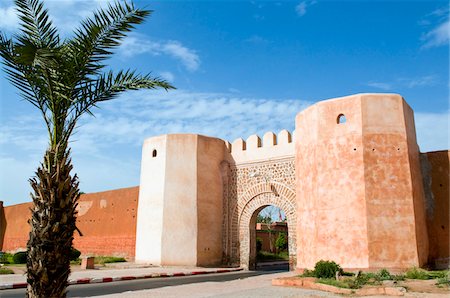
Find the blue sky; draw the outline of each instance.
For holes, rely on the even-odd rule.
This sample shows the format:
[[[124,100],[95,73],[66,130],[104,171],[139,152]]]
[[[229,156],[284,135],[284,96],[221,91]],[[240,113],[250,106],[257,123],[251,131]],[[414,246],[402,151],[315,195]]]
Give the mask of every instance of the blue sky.
[[[363,92],[401,93],[414,110],[419,144],[422,151],[449,149],[449,10],[447,1],[306,1],[135,1],[135,5],[155,10],[150,18],[127,38],[109,63],[112,69],[135,68],[144,73],[151,72],[172,82],[178,90],[169,92],[142,91],[126,93],[116,100],[105,103],[96,111],[96,118],[85,116],[72,140],[74,168],[80,178],[82,192],[92,192],[139,185],[141,144],[145,138],[166,133],[189,132],[219,137],[230,141],[256,133],[262,135],[267,131],[294,130],[294,116],[308,106],[320,100]],[[7,205],[30,201],[28,180],[33,174],[47,145],[45,129],[39,113],[28,103],[22,100],[0,71],[0,199]],[[96,8],[106,6],[107,1],[54,0],[45,2],[62,35],[68,37],[80,21]],[[0,0],[0,31],[10,35],[17,31],[17,21],[11,0]]]

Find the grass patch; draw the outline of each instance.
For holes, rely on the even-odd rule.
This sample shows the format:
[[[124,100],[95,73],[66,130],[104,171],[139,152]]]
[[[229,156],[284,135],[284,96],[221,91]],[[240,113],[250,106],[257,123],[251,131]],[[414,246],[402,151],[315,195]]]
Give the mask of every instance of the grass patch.
[[[410,269],[405,273],[405,277],[409,279],[414,279],[425,280],[430,279],[427,271],[416,267],[414,267]]]
[[[321,278],[317,280],[318,283],[325,284],[341,288],[351,288],[351,285],[345,280],[339,280],[328,278]]]
[[[443,278],[438,278],[436,284],[437,285],[442,287],[445,286],[450,286],[450,279],[447,277],[441,277]]]
[[[410,269],[405,273],[404,277],[410,279],[417,279],[422,280],[437,279],[446,278],[447,280],[450,279],[450,270],[430,271],[415,267],[414,267]]]
[[[268,261],[285,260],[289,260],[289,257],[288,252],[281,252],[277,254],[264,251],[260,251],[257,255],[257,261]]]
[[[98,264],[104,265],[106,263],[113,263],[122,262],[126,262],[126,259],[122,257],[104,256],[96,256],[93,263]]]
[[[2,268],[0,268],[0,275],[10,274],[14,274],[14,271],[8,268],[4,267]]]

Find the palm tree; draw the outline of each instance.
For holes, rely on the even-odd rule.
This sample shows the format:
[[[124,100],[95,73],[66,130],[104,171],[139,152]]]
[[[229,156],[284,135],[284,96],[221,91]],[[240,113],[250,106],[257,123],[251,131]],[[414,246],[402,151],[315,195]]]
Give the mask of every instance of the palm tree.
[[[105,9],[96,11],[91,18],[84,20],[71,38],[63,40],[49,18],[48,12],[40,0],[15,0],[20,21],[20,32],[12,39],[0,33],[0,52],[7,76],[11,83],[19,89],[22,97],[39,109],[44,120],[49,136],[49,143],[42,162],[36,172],[36,176],[31,179],[33,207],[30,222],[31,230],[27,247],[28,254],[27,267],[28,297],[65,297],[68,277],[70,273],[69,257],[76,225],[76,213],[77,202],[80,194],[77,175],[72,175],[69,141],[78,121],[83,114],[92,114],[92,110],[98,103],[116,98],[121,92],[128,90],[163,88],[167,90],[173,88],[170,84],[163,80],[146,75],[141,75],[129,70],[116,72],[101,72],[105,65],[103,61],[111,56],[111,50],[119,45],[128,32],[150,15],[151,11],[135,8],[133,4],[124,2],[117,2]]]

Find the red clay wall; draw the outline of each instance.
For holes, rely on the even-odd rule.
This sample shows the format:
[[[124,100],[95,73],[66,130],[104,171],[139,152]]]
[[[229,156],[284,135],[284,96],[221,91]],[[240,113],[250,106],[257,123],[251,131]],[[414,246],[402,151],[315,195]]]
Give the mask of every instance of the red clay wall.
[[[23,203],[15,205],[12,206],[4,207],[5,230],[4,233],[2,251],[13,252],[19,251],[26,250],[26,246],[28,238],[29,230],[29,226],[27,222],[31,215],[30,210],[32,203]]]
[[[430,152],[421,154],[422,168],[424,179],[424,183],[427,200],[427,222],[429,242],[429,261],[430,265],[440,268],[447,268],[450,262],[450,238],[449,225],[450,221],[449,214],[450,207],[449,200],[450,200],[449,183],[450,178],[449,169],[450,151],[438,151],[436,152]]]
[[[113,255],[134,258],[135,250],[136,218],[137,206],[139,187],[126,188],[96,193],[86,194],[81,195],[78,208],[77,226],[83,234],[82,238],[75,232],[74,246],[84,254],[101,255]],[[31,203],[25,203],[11,206],[4,207],[6,226],[1,250],[6,251],[15,251],[25,249],[28,237],[29,227],[27,221],[30,215],[29,210]]]

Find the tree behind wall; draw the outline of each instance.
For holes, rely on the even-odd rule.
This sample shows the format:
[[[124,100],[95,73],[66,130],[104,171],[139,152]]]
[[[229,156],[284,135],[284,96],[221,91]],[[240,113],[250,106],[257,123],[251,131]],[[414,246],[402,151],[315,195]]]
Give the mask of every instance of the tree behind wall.
[[[70,273],[70,251],[72,246],[73,234],[76,229],[76,207],[80,193],[76,174],[72,174],[69,141],[78,120],[85,113],[92,114],[91,109],[100,102],[113,99],[121,92],[128,90],[163,88],[167,90],[173,87],[165,81],[148,75],[138,75],[134,71],[100,72],[106,66],[103,61],[112,54],[111,49],[118,46],[123,38],[137,24],[141,24],[152,11],[137,9],[133,4],[117,2],[106,9],[95,12],[93,16],[83,21],[71,39],[61,40],[58,31],[53,25],[41,1],[37,0],[15,0],[20,21],[20,32],[13,40],[0,33],[0,52],[9,81],[20,90],[22,97],[40,110],[48,132],[49,142],[43,161],[36,171],[36,177],[29,179],[33,190],[32,197],[33,201],[30,236],[27,245],[28,254],[27,261],[27,296],[32,297],[65,297],[68,277]]]

